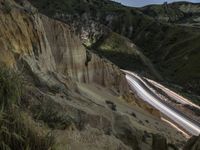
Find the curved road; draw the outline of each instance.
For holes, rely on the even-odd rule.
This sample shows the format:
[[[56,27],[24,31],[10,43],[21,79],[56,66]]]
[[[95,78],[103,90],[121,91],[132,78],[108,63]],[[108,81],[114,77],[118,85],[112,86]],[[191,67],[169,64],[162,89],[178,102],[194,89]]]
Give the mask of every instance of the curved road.
[[[181,112],[175,108],[169,105],[166,101],[161,99],[161,97],[157,96],[156,92],[154,92],[155,90],[147,84],[145,80],[140,77],[132,72],[123,70],[126,74],[126,76],[127,80],[133,91],[135,91],[139,97],[157,109],[169,118],[179,126],[192,135],[199,135],[200,133],[200,124],[198,121],[194,120],[187,116],[182,112]],[[183,99],[184,103],[185,101],[185,99]],[[182,99],[180,99],[181,102]],[[193,105],[193,104],[194,103],[190,104]]]

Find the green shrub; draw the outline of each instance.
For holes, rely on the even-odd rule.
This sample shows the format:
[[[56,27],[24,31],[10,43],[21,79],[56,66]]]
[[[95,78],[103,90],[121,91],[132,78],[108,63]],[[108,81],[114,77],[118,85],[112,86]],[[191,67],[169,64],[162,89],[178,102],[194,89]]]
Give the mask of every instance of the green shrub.
[[[63,111],[61,107],[60,107],[56,104],[52,102],[45,102],[47,103],[42,103],[42,105],[38,105],[33,107],[31,110],[34,115],[33,115],[36,120],[40,120],[47,124],[50,128],[55,129],[59,129],[63,130],[67,128],[71,125],[73,124],[73,119]]]
[[[12,8],[10,7],[12,7],[9,1],[10,0],[6,0],[4,3],[3,11],[6,13],[10,13],[10,12]]]
[[[52,148],[54,144],[54,138],[50,135],[45,135],[39,131],[38,130],[33,124],[34,123],[30,123],[30,119],[28,119],[28,116],[23,115],[20,106],[20,102],[22,94],[23,84],[22,79],[19,74],[18,74],[11,70],[3,68],[0,68],[0,150],[50,150],[54,149]]]
[[[23,118],[21,114],[18,110],[8,110],[10,111],[1,112],[0,115],[0,149],[3,150],[52,150],[52,148],[54,144],[54,137],[49,134],[45,135],[41,135],[38,130],[32,126],[34,125],[29,124],[27,120],[27,118]]]
[[[8,108],[12,105],[19,105],[20,103],[21,96],[22,92],[22,81],[19,74],[18,74],[11,70],[3,68],[0,68],[0,101],[0,105],[2,109]]]

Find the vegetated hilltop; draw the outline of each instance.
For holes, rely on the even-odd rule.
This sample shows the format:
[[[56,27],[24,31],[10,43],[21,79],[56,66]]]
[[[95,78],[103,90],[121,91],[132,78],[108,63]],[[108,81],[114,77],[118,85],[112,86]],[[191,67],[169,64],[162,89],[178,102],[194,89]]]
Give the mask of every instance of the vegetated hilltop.
[[[128,150],[145,150],[150,149],[157,150],[178,149],[175,147],[182,147],[186,142],[186,138],[179,132],[166,123],[161,121],[159,112],[136,98],[136,95],[130,91],[124,75],[119,68],[108,60],[100,57],[84,47],[79,39],[70,28],[67,24],[61,22],[47,17],[41,14],[26,1],[0,0],[0,38],[0,93],[1,101],[0,124],[1,138],[0,149],[29,149],[36,150],[40,149],[45,150],[53,149],[98,150],[106,149],[113,150],[119,149]]]
[[[143,8],[136,8],[126,7],[118,3],[107,0],[100,1],[96,0],[81,1],[77,0],[69,1],[62,0],[54,1],[37,0],[31,1],[39,10],[41,12],[49,16],[53,17],[71,24],[74,29],[80,36],[85,44],[85,45],[90,46],[100,54],[102,54],[110,60],[122,68],[137,71],[147,76],[155,76],[160,80],[164,78],[163,82],[167,82],[177,84],[183,87],[182,92],[200,94],[200,61],[200,50],[200,35],[199,28],[193,27],[198,25],[199,15],[199,4],[187,3],[182,2],[180,3],[147,6]],[[131,43],[132,50],[126,46],[126,43]],[[123,36],[125,37],[127,42],[119,42],[124,40]],[[139,51],[140,55],[133,55]],[[113,32],[117,33],[119,34],[113,34]],[[146,58],[144,59],[140,54]]]
[[[200,3],[181,2],[176,2],[169,4],[165,3],[162,5],[151,5],[144,7],[141,9],[145,14],[150,16],[158,20],[170,23],[174,23],[187,26],[196,27],[198,28],[200,25]]]

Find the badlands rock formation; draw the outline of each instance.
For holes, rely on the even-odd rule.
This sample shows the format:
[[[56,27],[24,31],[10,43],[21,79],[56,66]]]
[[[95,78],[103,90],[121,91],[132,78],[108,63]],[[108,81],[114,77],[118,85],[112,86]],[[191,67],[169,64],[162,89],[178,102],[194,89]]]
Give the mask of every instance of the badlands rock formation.
[[[152,5],[142,8],[137,8],[127,7],[109,0],[100,0],[102,1],[92,0],[83,1],[75,0],[69,0],[66,2],[62,0],[55,1],[47,0],[29,0],[38,8],[40,12],[44,13],[49,16],[66,22],[71,25],[73,29],[82,35],[84,42],[87,46],[93,44],[92,49],[105,56],[114,63],[124,69],[133,70],[145,76],[152,78],[156,76],[160,79],[164,78],[163,82],[171,87],[188,96],[198,103],[198,96],[200,92],[199,67],[199,53],[198,49],[200,48],[199,41],[200,36],[199,33],[199,3],[180,2],[171,4],[156,5]],[[109,46],[118,47],[117,43],[122,42],[125,36],[127,42],[136,43],[136,48],[132,48],[131,53],[126,52],[128,51],[125,43],[121,48],[120,54],[117,50],[109,51]],[[101,49],[101,45],[106,39],[110,38],[110,32],[118,33],[118,35],[113,38],[109,39],[111,45],[107,45],[108,49],[107,51]],[[149,61],[146,61],[139,56],[134,54],[135,49],[147,57]],[[122,54],[127,59],[121,59]],[[101,36],[103,32],[107,34],[105,36]],[[122,40],[116,40],[120,38]]]
[[[94,82],[107,87],[114,88],[122,94],[127,91],[128,87],[124,77],[117,67],[113,65],[106,60],[105,59],[101,59],[94,54],[87,52],[85,48],[81,44],[76,36],[69,30],[69,26],[63,24],[58,21],[55,21],[37,13],[31,14],[35,12],[26,12],[26,9],[12,3],[10,4],[13,9],[7,13],[3,13],[3,10],[1,10],[1,44],[1,53],[2,53],[0,61],[6,65],[10,67],[16,67],[18,61],[20,60],[27,64],[30,68],[31,72],[35,74],[39,79],[43,81],[47,81],[49,75],[59,73],[70,77],[74,80],[83,82],[87,83]],[[4,7],[2,3],[0,7]]]
[[[135,95],[129,91],[129,87],[122,72],[113,64],[107,60],[87,50],[66,24],[49,18],[41,14],[27,2],[21,4],[21,1],[5,0],[0,0],[0,62],[1,66],[10,68],[22,74],[25,83],[25,93],[22,99],[22,110],[32,119],[32,125],[37,127],[39,131],[47,130],[52,132],[56,142],[55,147],[61,150],[69,149],[78,150],[103,150],[101,149],[117,150],[121,149],[126,150],[159,150],[176,149],[176,147],[183,147],[186,139],[182,134],[164,122],[159,118],[159,112],[136,99]],[[157,111],[157,115],[153,115],[149,112]]]

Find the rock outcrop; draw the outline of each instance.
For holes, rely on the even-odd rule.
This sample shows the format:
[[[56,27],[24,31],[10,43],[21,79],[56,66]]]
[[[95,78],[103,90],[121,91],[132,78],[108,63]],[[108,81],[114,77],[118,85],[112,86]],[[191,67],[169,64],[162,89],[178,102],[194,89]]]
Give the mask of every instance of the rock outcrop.
[[[198,50],[200,46],[199,43],[199,3],[196,4],[184,2],[168,4],[166,3],[162,5],[153,5],[142,8],[134,8],[126,7],[115,2],[106,0],[100,1],[93,0],[87,1],[82,1],[74,0],[64,4],[61,0],[49,3],[45,1],[29,0],[38,8],[40,12],[73,25],[74,30],[81,33],[84,42],[88,45],[97,42],[93,46],[98,45],[96,51],[110,59],[114,63],[123,68],[129,70],[134,70],[143,75],[152,78],[157,76],[158,79],[158,74],[164,78],[165,83],[175,88],[174,83],[182,87],[181,91],[197,99],[197,96],[200,90],[199,85],[193,83],[199,83],[199,52]],[[111,31],[118,33],[121,37],[121,41],[123,40],[122,36],[130,39],[131,43],[135,43],[137,45],[137,49],[140,53],[145,55],[149,63],[146,62],[138,55],[127,53],[125,44],[120,54],[116,51],[103,51],[98,47],[102,41],[107,40],[107,34]],[[54,9],[48,9],[54,5],[58,6]],[[121,55],[128,60],[120,60]],[[112,41],[112,46],[115,47],[116,43]],[[106,33],[104,38],[101,35],[102,33]],[[114,55],[117,60],[112,58]],[[107,29],[103,30],[106,25]],[[145,68],[141,72],[141,68]],[[146,68],[151,68],[146,71]],[[133,47],[132,52],[135,50]],[[143,65],[145,64],[151,64],[149,65]]]
[[[200,148],[200,135],[199,137],[195,136],[191,138],[184,147],[183,150],[199,150]]]
[[[3,63],[8,66],[13,67],[17,66],[17,62],[20,60],[26,62],[30,68],[29,68],[40,80],[47,81],[49,75],[54,73],[57,74],[59,73],[71,78],[72,80],[77,81],[88,83],[94,82],[101,85],[106,87],[111,88],[116,91],[123,95],[123,94],[128,88],[125,78],[116,66],[104,59],[102,59],[97,56],[96,55],[86,51],[86,50],[82,45],[78,37],[74,36],[68,25],[66,25],[58,21],[53,20],[46,17],[37,13],[30,12],[30,14],[26,12],[26,8],[23,8],[20,6],[10,2],[10,7],[13,7],[11,11],[4,13],[1,9],[1,24],[2,30],[0,31],[1,37],[1,52],[2,54],[0,60]],[[1,4],[2,8],[6,7],[3,1]]]
[[[0,0],[0,54],[0,62],[1,66],[6,66],[21,73],[25,81],[25,93],[22,99],[23,110],[29,115],[32,120],[47,130],[51,130],[56,139],[56,146],[62,150],[68,149],[83,150],[100,150],[105,149],[118,150],[116,149],[132,150],[136,149],[141,150],[152,150],[154,147],[158,149],[166,149],[167,144],[175,144],[182,147],[182,143],[186,140],[183,136],[170,126],[160,120],[159,115],[154,115],[148,112],[154,112],[151,108],[140,105],[133,93],[129,93],[129,88],[124,75],[119,68],[107,60],[89,51],[83,46],[78,37],[74,35],[69,26],[61,22],[49,18],[41,14],[26,1]],[[142,110],[147,107],[150,111]]]

